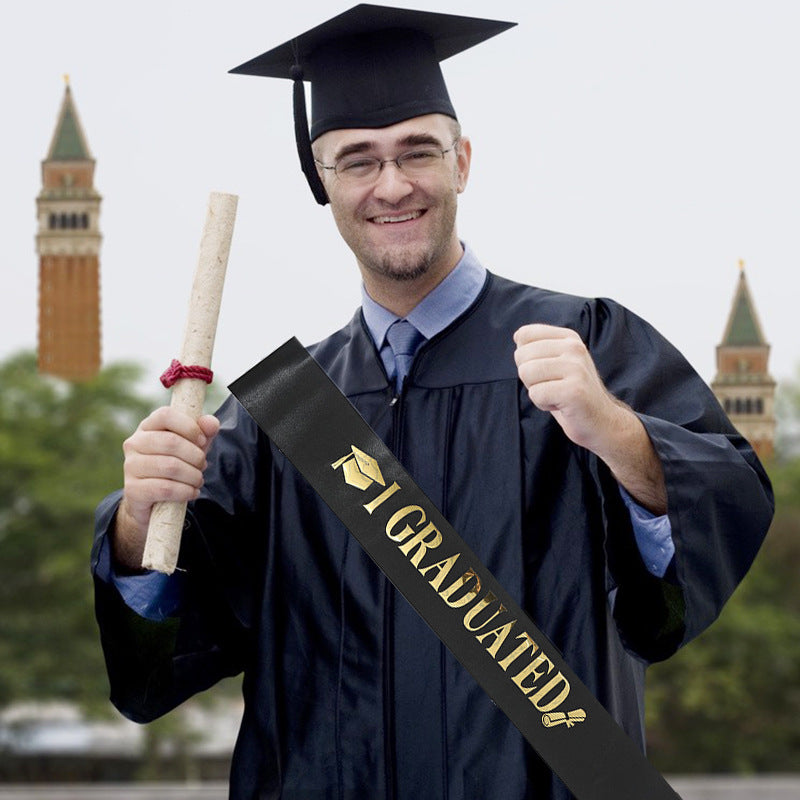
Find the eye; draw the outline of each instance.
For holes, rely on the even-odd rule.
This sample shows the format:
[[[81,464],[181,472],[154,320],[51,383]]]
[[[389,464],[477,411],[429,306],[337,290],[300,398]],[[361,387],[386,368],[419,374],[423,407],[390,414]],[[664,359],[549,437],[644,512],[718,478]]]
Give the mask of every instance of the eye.
[[[336,167],[336,172],[354,176],[359,176],[369,174],[380,163],[376,158],[361,156],[354,156],[352,157],[346,157],[337,162]]]
[[[441,151],[434,148],[425,148],[408,152],[401,155],[397,160],[405,167],[415,168],[420,167],[425,167],[431,164],[436,160],[441,157]]]

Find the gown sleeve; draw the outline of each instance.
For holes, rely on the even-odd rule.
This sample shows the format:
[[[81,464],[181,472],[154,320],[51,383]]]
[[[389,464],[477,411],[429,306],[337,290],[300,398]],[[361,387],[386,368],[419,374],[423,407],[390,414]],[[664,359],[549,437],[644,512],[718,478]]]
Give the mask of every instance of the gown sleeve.
[[[603,485],[607,556],[614,594],[614,616],[626,647],[649,662],[665,658],[711,625],[749,568],[767,532],[775,506],[770,481],[749,443],[734,429],[710,389],[678,351],[650,325],[612,301],[600,300],[586,304],[583,323],[587,343],[607,388],[638,414],[662,463],[667,487],[669,518],[675,550],[674,560],[664,580],[647,573],[630,530],[629,514],[610,485],[613,480],[604,465],[595,463],[597,480]]]
[[[116,491],[98,505],[92,561],[95,591],[95,610],[109,677],[112,703],[128,718],[144,723],[164,714],[189,697],[242,670],[250,648],[253,610],[258,590],[255,568],[266,539],[265,508],[269,492],[258,491],[269,464],[269,448],[254,424],[235,399],[230,397],[217,413],[222,425],[209,453],[204,487],[198,500],[189,505],[177,568],[180,572],[180,598],[174,614],[161,621],[146,620],[128,607],[113,583],[103,579],[97,568],[122,495]]]

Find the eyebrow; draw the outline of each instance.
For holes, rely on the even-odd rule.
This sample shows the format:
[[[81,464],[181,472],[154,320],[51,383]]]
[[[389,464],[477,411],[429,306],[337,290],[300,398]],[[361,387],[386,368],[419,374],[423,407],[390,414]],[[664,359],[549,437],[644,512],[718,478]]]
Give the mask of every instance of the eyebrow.
[[[411,133],[399,140],[396,144],[400,147],[410,147],[424,145],[431,145],[441,147],[442,143],[439,138],[431,134],[425,133]],[[345,145],[338,150],[334,156],[334,162],[350,155],[367,152],[375,148],[376,144],[371,140],[364,140]]]

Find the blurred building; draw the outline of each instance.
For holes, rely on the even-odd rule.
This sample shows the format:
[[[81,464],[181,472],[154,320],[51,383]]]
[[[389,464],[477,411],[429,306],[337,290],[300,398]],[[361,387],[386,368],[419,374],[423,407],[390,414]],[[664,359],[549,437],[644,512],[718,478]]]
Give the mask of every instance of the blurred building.
[[[99,371],[101,358],[99,253],[101,241],[99,229],[100,196],[93,185],[95,164],[82,129],[67,78],[63,98],[49,150],[42,164],[42,188],[37,200],[38,229],[36,243],[39,260],[38,359],[39,371],[75,381],[91,379]]]
[[[736,428],[751,444],[761,459],[768,459],[774,454],[775,426],[774,400],[776,383],[769,373],[768,364],[770,345],[766,342],[745,274],[744,263],[740,262],[740,272],[730,312],[721,343],[717,347],[717,373],[711,387]]]

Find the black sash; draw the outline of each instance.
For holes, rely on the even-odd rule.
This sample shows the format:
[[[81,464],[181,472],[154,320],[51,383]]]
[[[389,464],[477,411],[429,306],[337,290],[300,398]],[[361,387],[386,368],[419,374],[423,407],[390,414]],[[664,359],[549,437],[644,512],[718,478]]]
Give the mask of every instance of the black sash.
[[[300,472],[402,594],[579,800],[675,800],[678,796],[568,666],[557,649],[494,578],[296,338],[292,339],[232,384],[230,389],[264,432]]]

